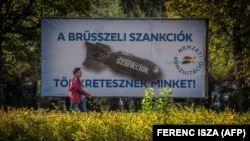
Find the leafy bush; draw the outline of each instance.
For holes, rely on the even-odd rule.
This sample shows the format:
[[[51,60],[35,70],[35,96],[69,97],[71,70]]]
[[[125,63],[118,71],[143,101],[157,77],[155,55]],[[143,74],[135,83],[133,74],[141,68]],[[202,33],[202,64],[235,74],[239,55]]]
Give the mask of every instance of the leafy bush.
[[[49,111],[45,109],[40,109],[36,110],[30,109],[21,109],[9,108],[7,113],[2,108],[0,111],[0,140],[9,141],[17,140],[22,141],[31,140],[42,141],[47,140],[62,141],[66,140],[71,141],[79,141],[83,140],[90,141],[95,140],[124,141],[130,140],[139,141],[148,141],[152,140],[152,125],[159,124],[205,124],[203,125],[212,124],[250,124],[250,112],[240,114],[229,110],[224,112],[219,112],[208,110],[203,107],[184,107],[170,106],[167,113],[155,111],[125,112],[114,112],[116,111],[108,112],[109,111],[101,112],[93,112],[83,113],[76,111],[70,113],[59,110]]]
[[[166,87],[161,89],[158,93],[158,94],[155,95],[155,92],[153,88],[151,87],[147,89],[146,88],[142,102],[142,111],[146,112],[150,111],[154,111],[164,113],[168,113],[169,111],[170,106],[172,106],[173,102],[169,95],[173,93],[172,89],[170,88],[166,88]]]
[[[237,113],[229,109],[223,112],[219,112],[207,109],[203,107],[187,106],[179,106],[173,105],[172,100],[169,96],[173,91],[169,88],[163,88],[155,95],[154,88],[148,88],[145,92],[142,103],[142,110],[138,112],[128,112],[124,111],[120,112],[114,111],[105,111],[99,112],[91,111],[86,113],[82,113],[78,111],[74,111],[70,113],[65,109],[60,109],[60,108],[53,110],[41,109],[13,108],[9,107],[6,113],[3,107],[0,111],[0,140],[9,141],[17,140],[20,141],[28,141],[32,140],[41,141],[47,140],[60,141],[80,141],[84,140],[95,141],[125,141],[129,140],[138,141],[152,141],[152,126],[158,124],[205,124],[203,125],[212,124],[250,124],[250,111],[243,114]]]

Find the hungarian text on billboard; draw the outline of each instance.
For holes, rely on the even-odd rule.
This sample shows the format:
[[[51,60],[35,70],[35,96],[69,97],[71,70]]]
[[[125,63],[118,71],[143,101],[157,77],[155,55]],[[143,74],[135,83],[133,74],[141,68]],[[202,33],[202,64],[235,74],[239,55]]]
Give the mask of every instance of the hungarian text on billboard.
[[[81,78],[82,85],[86,91],[97,97],[107,97],[111,96],[126,97],[143,97],[145,89],[152,87],[157,91],[164,87],[170,87],[173,91],[172,97],[205,97],[206,93],[206,78],[207,74],[206,70],[207,39],[207,21],[204,19],[111,19],[89,18],[42,18],[42,25],[42,96],[67,96],[68,89],[70,80],[73,76],[72,70],[76,67],[81,67],[83,74]]]

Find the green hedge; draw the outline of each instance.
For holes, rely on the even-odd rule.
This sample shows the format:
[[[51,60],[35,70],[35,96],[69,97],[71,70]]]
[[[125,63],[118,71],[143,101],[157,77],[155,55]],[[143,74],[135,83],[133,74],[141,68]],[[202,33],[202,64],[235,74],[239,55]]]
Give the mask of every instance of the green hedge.
[[[208,110],[202,107],[195,108],[193,107],[181,107],[171,106],[167,113],[163,113],[154,111],[134,112],[92,112],[85,113],[75,112],[69,113],[65,111],[48,111],[44,109],[33,110],[31,109],[9,109],[6,113],[2,108],[0,111],[0,140],[9,141],[32,141],[30,140],[37,141],[84,141],[82,140],[91,141],[134,141],[148,141],[152,140],[152,125],[157,124],[230,124],[250,124],[250,112],[240,114],[229,110],[224,112],[219,112]]]

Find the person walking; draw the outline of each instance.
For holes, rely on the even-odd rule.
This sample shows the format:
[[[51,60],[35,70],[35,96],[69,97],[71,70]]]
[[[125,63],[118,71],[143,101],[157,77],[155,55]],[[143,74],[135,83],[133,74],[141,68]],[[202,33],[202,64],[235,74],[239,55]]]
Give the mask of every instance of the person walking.
[[[91,94],[90,94],[83,89],[81,83],[80,79],[82,76],[82,72],[80,68],[78,67],[73,69],[73,75],[74,75],[71,81],[70,81],[68,94],[69,96],[70,104],[69,109],[70,113],[72,110],[77,110],[79,108],[81,112],[87,112],[86,102],[86,98],[92,98]]]

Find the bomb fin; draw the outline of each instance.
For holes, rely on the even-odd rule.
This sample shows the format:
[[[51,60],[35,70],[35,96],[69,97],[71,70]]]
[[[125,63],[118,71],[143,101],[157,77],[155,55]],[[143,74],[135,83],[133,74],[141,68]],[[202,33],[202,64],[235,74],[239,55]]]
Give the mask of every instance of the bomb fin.
[[[111,51],[110,47],[101,43],[98,43],[94,44],[89,42],[85,42],[85,44],[87,48],[87,53],[85,61],[84,60],[83,65],[87,67],[88,68],[98,69],[102,68],[106,66],[107,65],[103,64],[103,60],[108,56]]]

